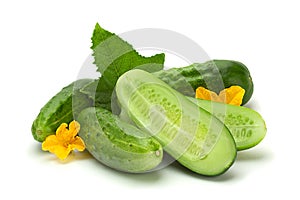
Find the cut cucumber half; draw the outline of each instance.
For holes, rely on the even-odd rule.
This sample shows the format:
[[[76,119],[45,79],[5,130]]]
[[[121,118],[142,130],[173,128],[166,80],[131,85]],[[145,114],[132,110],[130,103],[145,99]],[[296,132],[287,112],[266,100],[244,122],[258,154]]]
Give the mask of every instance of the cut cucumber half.
[[[260,114],[253,110],[242,106],[238,106],[216,102],[205,100],[193,98],[189,97],[189,99],[200,107],[211,113],[215,116],[221,121],[225,124],[231,133],[234,139],[236,144],[237,150],[245,150],[251,148],[255,146],[261,142],[265,136],[267,131],[265,122]]]
[[[163,146],[166,151],[183,165],[193,171],[200,174],[210,176],[218,175],[226,171],[233,163],[236,157],[236,146],[234,140],[227,127],[219,120],[211,114],[198,106],[189,100],[183,95],[173,89],[165,83],[148,72],[136,69],[125,73],[119,79],[116,85],[116,93],[120,104],[133,122],[141,129],[154,136]]]

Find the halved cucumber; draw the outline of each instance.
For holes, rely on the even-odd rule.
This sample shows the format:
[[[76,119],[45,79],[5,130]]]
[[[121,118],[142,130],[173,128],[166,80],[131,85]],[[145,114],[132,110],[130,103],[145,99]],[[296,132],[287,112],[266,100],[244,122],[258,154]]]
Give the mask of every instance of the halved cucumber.
[[[176,159],[183,165],[193,171],[200,174],[211,176],[220,174],[226,171],[233,163],[236,156],[236,150],[235,143],[227,127],[219,120],[212,115],[189,100],[184,96],[150,73],[140,70],[132,70],[122,75],[119,79],[116,86],[116,93],[121,106],[137,126],[157,138],[167,152]]]
[[[246,107],[227,104],[205,100],[193,98],[188,98],[200,107],[211,113],[221,121],[225,124],[230,131],[234,139],[236,144],[237,150],[243,150],[251,148],[258,144],[262,141],[266,134],[266,126],[265,122],[260,114],[255,111],[251,109]]]

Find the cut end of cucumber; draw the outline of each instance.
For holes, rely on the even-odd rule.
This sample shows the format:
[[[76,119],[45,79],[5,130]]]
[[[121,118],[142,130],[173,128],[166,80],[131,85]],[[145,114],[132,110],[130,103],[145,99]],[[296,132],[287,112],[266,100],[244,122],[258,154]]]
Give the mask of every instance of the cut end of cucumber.
[[[251,109],[246,107],[227,104],[205,100],[193,98],[188,98],[200,107],[211,113],[221,121],[222,121],[229,130],[235,140],[236,146],[239,151],[248,149],[254,147],[262,141],[266,134],[266,125],[264,120],[261,115],[257,112]]]
[[[235,144],[233,140],[231,139],[231,135],[226,132],[224,132],[219,138],[216,144],[209,154],[203,158],[192,163],[191,163],[189,159],[182,157],[178,159],[181,164],[185,166],[192,167],[192,171],[193,171],[199,174],[207,176],[215,176],[220,175],[226,172],[233,164],[236,158],[237,152],[235,148],[231,148],[236,145]]]
[[[235,143],[228,129],[216,118],[208,112],[200,108],[195,104],[191,102],[184,96],[173,89],[165,83],[151,74],[141,70],[132,70],[122,75],[119,79],[116,86],[117,96],[122,108],[125,109],[129,116],[135,123],[138,127],[152,135],[162,144],[164,149],[173,157],[186,167],[195,172],[204,175],[211,176],[220,174],[227,170],[235,160],[236,154],[236,150]]]
[[[215,130],[209,130],[209,124],[206,124],[199,121],[199,117],[202,115],[207,118],[207,113],[202,112],[192,104],[185,104],[181,97],[179,98],[163,85],[159,84],[150,84],[144,83],[141,87],[137,88],[135,94],[130,99],[128,104],[130,112],[133,114],[134,121],[141,124],[143,128],[156,137],[163,143],[166,149],[174,149],[172,156],[178,158],[183,154],[187,154],[191,160],[197,160],[206,156],[211,150],[215,144],[219,134],[223,130],[212,128]],[[165,94],[169,94],[169,97],[164,97]],[[206,122],[210,122],[209,116]]]

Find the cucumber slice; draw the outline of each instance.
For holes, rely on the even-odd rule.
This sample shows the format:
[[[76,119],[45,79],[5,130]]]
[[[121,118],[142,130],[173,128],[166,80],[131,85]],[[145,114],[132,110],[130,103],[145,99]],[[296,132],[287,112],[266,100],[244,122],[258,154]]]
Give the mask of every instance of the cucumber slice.
[[[211,113],[224,123],[230,131],[234,139],[236,144],[237,150],[245,150],[254,147],[262,141],[266,134],[266,126],[265,122],[260,114],[253,110],[242,106],[238,106],[216,102],[205,100],[193,98],[189,97],[189,99],[200,107]]]
[[[116,86],[116,94],[121,106],[136,125],[141,129],[146,131],[157,139],[163,146],[166,151],[183,165],[193,171],[200,174],[210,176],[218,175],[225,172],[234,162],[236,155],[236,150],[235,143],[227,127],[219,120],[212,115],[189,100],[184,96],[150,73],[136,69],[125,73],[119,79]]]

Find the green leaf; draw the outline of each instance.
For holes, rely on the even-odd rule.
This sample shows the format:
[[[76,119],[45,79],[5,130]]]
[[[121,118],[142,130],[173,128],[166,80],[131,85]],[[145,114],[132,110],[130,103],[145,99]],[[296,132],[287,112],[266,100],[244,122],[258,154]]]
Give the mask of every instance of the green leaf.
[[[92,44],[91,49],[93,50],[93,54],[97,68],[97,71],[101,72],[101,77],[99,78],[98,83],[95,94],[95,105],[107,108],[107,109],[111,110],[111,99],[114,88],[117,81],[120,76],[126,72],[130,70],[135,68],[139,68],[149,72],[153,72],[158,71],[163,69],[163,65],[165,56],[163,53],[155,55],[151,57],[145,57],[141,55],[128,43],[115,34],[108,31],[104,29],[97,23],[94,30],[92,38]],[[88,90],[95,90],[94,86],[91,88],[85,87],[86,93],[92,92]]]

